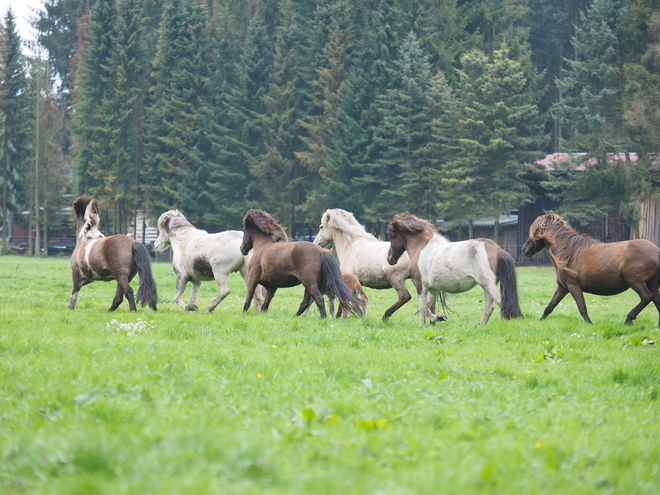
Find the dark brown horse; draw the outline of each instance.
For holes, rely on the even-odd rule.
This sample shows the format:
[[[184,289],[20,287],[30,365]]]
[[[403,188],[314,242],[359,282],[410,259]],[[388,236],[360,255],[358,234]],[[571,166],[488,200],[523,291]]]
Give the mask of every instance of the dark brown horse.
[[[80,288],[94,281],[117,281],[117,291],[109,311],[114,311],[121,303],[125,295],[131,311],[136,311],[136,301],[143,306],[148,305],[155,311],[157,307],[157,291],[151,268],[151,260],[147,249],[137,241],[125,235],[117,235],[106,237],[98,230],[99,218],[97,200],[87,196],[81,196],[72,204],[77,218],[77,238],[76,247],[71,257],[73,288],[68,308],[74,310]],[[140,276],[139,290],[135,299],[130,283],[138,272]]]
[[[241,247],[242,254],[246,255],[253,249],[253,255],[248,267],[247,280],[248,293],[244,306],[244,312],[249,308],[257,286],[260,284],[267,290],[261,310],[266,311],[277,289],[283,287],[292,287],[302,283],[305,288],[305,294],[296,316],[300,315],[309,307],[312,298],[316,303],[322,318],[327,317],[322,293],[333,293],[339,300],[341,309],[354,315],[357,303],[352,296],[342,276],[338,264],[332,255],[319,246],[308,241],[290,242],[284,230],[271,215],[263,211],[251,209],[243,219],[243,241]]]
[[[592,323],[587,312],[583,292],[604,296],[619,294],[631,287],[641,298],[641,302],[628,314],[625,322],[628,326],[652,300],[660,314],[660,249],[648,240],[634,240],[610,243],[603,243],[591,238],[579,234],[562,218],[551,211],[535,219],[530,228],[529,237],[522,249],[523,255],[530,257],[544,248],[547,248],[556,271],[557,288],[541,319],[545,319],[570,291],[585,322]]]

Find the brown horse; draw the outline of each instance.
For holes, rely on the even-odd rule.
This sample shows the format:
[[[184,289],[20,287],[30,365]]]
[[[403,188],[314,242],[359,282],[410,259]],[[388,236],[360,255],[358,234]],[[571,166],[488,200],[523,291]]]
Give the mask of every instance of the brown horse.
[[[251,209],[243,219],[243,241],[241,247],[242,254],[246,255],[253,249],[253,255],[248,267],[247,280],[248,293],[244,306],[244,311],[248,310],[255,292],[256,287],[260,284],[267,290],[261,310],[266,311],[277,289],[283,287],[292,287],[302,283],[305,288],[305,295],[296,316],[300,315],[309,307],[312,298],[316,303],[322,318],[327,317],[322,293],[333,293],[339,300],[341,309],[353,315],[357,304],[342,277],[338,264],[332,255],[319,246],[307,241],[289,242],[284,230],[271,215],[263,211]]]
[[[137,241],[125,235],[117,235],[106,237],[98,230],[99,218],[97,200],[87,196],[81,196],[72,204],[77,218],[77,242],[71,260],[73,287],[68,309],[74,309],[80,288],[94,281],[117,281],[117,291],[109,311],[114,311],[121,303],[125,295],[131,311],[136,311],[136,301],[143,306],[148,305],[156,312],[157,294],[156,286],[151,269],[151,260],[147,249]],[[140,276],[139,290],[135,299],[130,283],[138,272]]]
[[[475,239],[457,242],[452,242],[440,234],[432,224],[409,213],[405,212],[393,216],[388,228],[390,244],[387,260],[393,266],[406,250],[410,257],[409,270],[419,296],[419,306],[420,324],[424,326],[427,315],[432,323],[445,320],[444,316],[432,314],[432,306],[439,294],[442,302],[443,293],[463,293],[478,285],[483,288],[485,299],[485,313],[481,323],[483,326],[487,323],[494,309],[494,302],[499,305],[502,319],[523,318],[519,305],[514,259],[491,239]],[[496,285],[498,278],[502,289],[501,294]]]
[[[599,295],[615,295],[631,288],[640,296],[641,302],[631,310],[625,321],[628,326],[652,300],[660,314],[660,249],[648,240],[634,240],[610,243],[603,243],[591,238],[579,234],[562,218],[551,211],[535,219],[530,228],[529,237],[522,249],[523,255],[530,257],[544,248],[547,248],[556,271],[557,288],[541,319],[545,319],[570,291],[585,322],[592,323],[587,312],[583,292]]]

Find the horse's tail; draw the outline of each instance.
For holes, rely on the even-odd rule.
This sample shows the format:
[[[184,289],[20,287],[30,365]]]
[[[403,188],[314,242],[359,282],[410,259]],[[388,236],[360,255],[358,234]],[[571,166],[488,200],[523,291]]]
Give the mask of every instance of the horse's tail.
[[[353,296],[343,277],[338,264],[334,257],[327,252],[323,252],[321,259],[321,267],[319,284],[319,288],[322,293],[331,293],[335,295],[339,301],[339,309],[354,315],[359,313],[359,302]]]
[[[501,294],[501,301],[500,312],[502,319],[523,318],[519,303],[517,285],[517,278],[515,268],[515,263],[511,255],[503,249],[499,249],[497,257],[498,267],[498,276],[500,280]]]
[[[147,303],[155,312],[157,309],[157,290],[155,281],[152,274],[151,265],[151,259],[149,253],[144,245],[137,242],[133,246],[133,262],[140,277],[139,287],[136,297],[137,303],[144,307]]]

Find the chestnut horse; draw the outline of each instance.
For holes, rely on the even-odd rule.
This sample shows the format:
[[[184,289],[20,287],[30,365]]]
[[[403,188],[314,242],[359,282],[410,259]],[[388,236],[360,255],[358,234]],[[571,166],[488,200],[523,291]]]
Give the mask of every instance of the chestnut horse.
[[[530,227],[528,240],[523,244],[522,253],[529,258],[546,247],[556,271],[557,288],[550,302],[545,309],[541,318],[545,319],[570,291],[582,316],[587,323],[592,323],[587,311],[583,292],[604,296],[619,294],[631,287],[638,295],[642,301],[628,313],[625,323],[629,326],[640,312],[652,301],[660,314],[660,249],[649,240],[634,240],[609,243],[603,243],[578,233],[561,217],[552,212],[548,212],[535,220]]]
[[[439,315],[434,315],[430,307],[441,292],[452,293],[463,293],[478,285],[483,288],[485,296],[485,313],[481,323],[483,326],[487,323],[494,309],[494,303],[500,305],[502,319],[523,318],[518,300],[515,264],[511,255],[490,239],[476,239],[454,242],[439,234],[436,228],[428,222],[406,212],[395,215],[388,226],[388,234],[390,238],[390,248],[387,259],[390,264],[394,265],[406,250],[410,257],[409,270],[419,295],[420,324],[424,326],[427,315],[432,323],[445,319]],[[503,292],[498,291],[496,284],[499,278]]]
[[[117,281],[117,291],[109,311],[114,311],[122,302],[125,295],[131,311],[136,311],[136,302],[142,306],[149,305],[155,312],[157,308],[157,291],[151,268],[151,258],[146,248],[135,240],[125,235],[117,235],[106,237],[98,230],[99,218],[97,200],[87,196],[81,196],[73,204],[77,220],[77,235],[76,246],[71,257],[73,288],[68,308],[74,310],[80,288],[94,281]],[[140,275],[139,289],[135,298],[130,283],[136,274]]]
[[[246,255],[252,250],[252,258],[248,266],[247,281],[247,295],[243,310],[248,311],[257,286],[261,284],[267,290],[261,310],[266,311],[277,289],[283,287],[292,287],[302,283],[305,288],[305,294],[296,316],[300,315],[309,307],[312,298],[316,303],[322,318],[327,317],[322,293],[332,293],[339,299],[340,308],[353,315],[357,304],[344,280],[334,257],[319,246],[308,241],[289,242],[284,230],[271,215],[263,211],[250,209],[243,220],[243,240],[241,246],[241,254]]]

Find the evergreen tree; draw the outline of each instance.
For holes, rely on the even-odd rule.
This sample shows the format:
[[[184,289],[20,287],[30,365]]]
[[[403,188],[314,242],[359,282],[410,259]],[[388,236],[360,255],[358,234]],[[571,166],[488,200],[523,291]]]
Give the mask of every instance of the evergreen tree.
[[[480,51],[473,51],[461,57],[460,84],[456,103],[446,117],[454,126],[450,144],[446,150],[450,157],[441,169],[440,208],[449,219],[462,220],[483,216],[498,216],[531,201],[531,191],[523,179],[527,163],[534,163],[544,143],[543,122],[538,116],[537,104],[540,94],[537,87],[539,77],[531,66],[528,55],[524,55],[518,60],[511,58],[509,47],[505,45],[490,57]]]
[[[11,211],[15,212],[24,199],[26,161],[28,154],[27,148],[28,132],[25,126],[30,114],[26,95],[27,83],[25,61],[21,53],[21,40],[17,32],[13,11],[9,8],[5,15],[0,47],[0,157],[2,192],[2,248],[3,252],[8,250],[9,222],[9,215]]]
[[[106,206],[111,200],[112,193],[108,190],[109,174],[113,174],[114,154],[110,145],[113,131],[110,120],[114,111],[113,100],[116,82],[116,75],[113,69],[113,58],[114,48],[113,43],[116,38],[117,21],[115,0],[103,0],[96,3],[91,12],[87,42],[83,55],[80,60],[77,76],[78,83],[74,105],[76,117],[76,157],[77,187],[78,193],[96,195]]]
[[[626,30],[630,27],[633,17],[627,0],[594,0],[586,12],[581,14],[581,23],[573,40],[573,47],[579,55],[578,59],[563,59],[567,69],[563,78],[556,83],[563,94],[562,100],[553,105],[554,114],[563,124],[574,129],[573,146],[602,154],[613,150],[625,140],[622,130],[624,75],[623,66],[626,60],[627,42],[631,37]]]
[[[379,176],[379,190],[367,208],[367,214],[374,220],[385,223],[399,210],[429,211],[428,205],[422,204],[425,181],[421,180],[427,165],[421,152],[431,139],[431,125],[434,102],[429,100],[428,94],[432,78],[431,66],[415,34],[411,32],[403,42],[399,51],[400,59],[394,62],[392,70],[393,87],[377,98],[377,108],[380,117],[378,126],[374,130],[374,141],[382,150],[379,158],[374,164],[373,176]]]
[[[147,166],[147,180],[145,185],[150,216],[155,219],[166,209],[180,208],[189,220],[200,228],[206,228],[209,223],[207,214],[212,208],[211,192],[207,186],[210,174],[210,163],[214,162],[208,133],[212,126],[212,108],[209,103],[209,35],[205,16],[200,8],[178,0],[171,0],[164,12],[158,51],[153,66],[150,104],[147,110],[145,153],[145,162]]]
[[[305,29],[292,3],[284,0],[281,13],[282,19],[277,31],[275,46],[275,54],[268,92],[263,98],[265,112],[258,117],[264,143],[265,151],[260,155],[251,155],[249,163],[250,173],[254,180],[248,192],[248,199],[255,205],[267,210],[288,228],[293,229],[296,221],[295,210],[304,200],[305,195],[302,186],[305,179],[306,170],[294,153],[302,149],[300,120],[305,116],[306,103],[302,89],[304,83],[301,73],[301,66],[304,60],[302,41],[304,37]]]
[[[306,202],[303,209],[307,216],[315,219],[319,217],[327,207],[320,189],[321,178],[328,174],[327,163],[332,155],[331,140],[335,127],[338,102],[346,87],[353,38],[349,19],[348,2],[341,1],[327,9],[323,9],[317,14],[321,19],[316,29],[318,38],[324,40],[318,44],[321,56],[320,66],[316,70],[317,77],[311,84],[312,93],[308,96],[312,103],[311,114],[300,123],[308,134],[301,138],[305,146],[305,151],[296,152],[296,156],[307,169]]]

